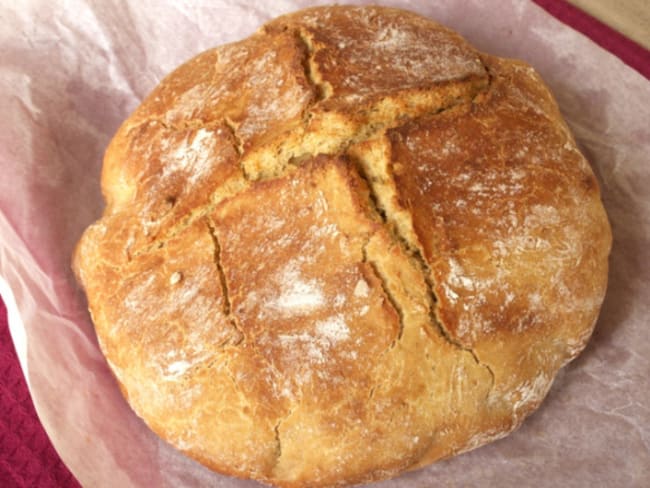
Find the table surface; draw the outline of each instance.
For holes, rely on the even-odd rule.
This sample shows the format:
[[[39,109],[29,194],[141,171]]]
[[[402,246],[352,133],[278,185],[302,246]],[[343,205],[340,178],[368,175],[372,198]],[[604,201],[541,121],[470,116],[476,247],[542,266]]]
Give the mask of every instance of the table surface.
[[[633,40],[647,49],[650,49],[650,0],[569,0],[570,3],[584,11]]]
[[[0,299],[0,413],[0,482],[0,486],[9,488],[16,487],[56,487],[74,488],[80,486],[59,458],[42,428],[35,413],[7,328],[5,307]],[[572,4],[645,48],[650,50],[650,0],[568,0]],[[593,23],[578,12],[566,12],[567,5],[561,1],[536,1],[561,20],[588,35],[600,44],[593,30]],[[648,52],[636,49],[637,68],[645,66],[641,71],[648,76]],[[624,38],[623,50],[635,50]],[[627,61],[622,55],[610,46],[604,46]],[[576,18],[589,27],[579,28]]]

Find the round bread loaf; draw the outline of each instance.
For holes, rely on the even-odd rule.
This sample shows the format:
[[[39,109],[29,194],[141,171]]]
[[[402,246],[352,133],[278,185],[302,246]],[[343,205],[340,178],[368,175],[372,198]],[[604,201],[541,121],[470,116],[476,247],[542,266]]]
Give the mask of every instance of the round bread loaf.
[[[101,186],[107,203],[103,217],[87,229],[76,250],[74,268],[86,292],[101,348],[133,410],[164,440],[218,472],[287,487],[322,487],[382,479],[476,447],[508,434],[539,406],[558,370],[585,348],[605,293],[611,234],[594,175],[575,143],[548,89],[528,64],[481,54],[450,29],[409,12],[377,7],[333,7],[307,10],[273,20],[248,39],[204,52],[170,74],[118,130],[105,155]]]

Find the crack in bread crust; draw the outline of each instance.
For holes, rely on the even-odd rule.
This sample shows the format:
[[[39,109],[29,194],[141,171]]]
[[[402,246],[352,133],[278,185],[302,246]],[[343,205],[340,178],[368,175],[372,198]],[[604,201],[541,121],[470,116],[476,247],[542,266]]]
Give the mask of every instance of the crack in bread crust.
[[[303,67],[306,79],[309,81],[315,92],[315,98],[312,106],[317,103],[330,97],[332,93],[332,87],[328,83],[323,82],[322,78],[318,72],[318,66],[314,60],[314,48],[312,40],[304,29],[297,28],[294,31],[296,37],[304,47],[307,55],[303,61]]]
[[[237,152],[240,156],[240,159],[244,151],[243,147],[243,143],[237,131],[237,126],[230,118],[226,116],[223,120],[225,125],[227,126],[231,133],[235,142],[234,146]]]
[[[210,236],[214,245],[214,262],[217,270],[223,297],[223,313],[235,330],[239,333],[239,338],[231,345],[239,345],[244,339],[244,335],[239,324],[238,323],[236,315],[232,314],[232,307],[228,285],[221,261],[221,246],[213,223],[207,218],[205,218],[206,224],[209,230]]]
[[[370,264],[375,274],[380,280],[382,289],[394,309],[398,315],[400,327],[396,339],[392,342],[390,347],[394,347],[397,341],[401,340],[404,330],[404,313],[401,305],[396,297],[392,293],[387,285],[385,277],[375,262],[372,261],[368,256],[367,246],[370,240],[370,238],[364,245],[362,249],[363,253],[363,262]]]

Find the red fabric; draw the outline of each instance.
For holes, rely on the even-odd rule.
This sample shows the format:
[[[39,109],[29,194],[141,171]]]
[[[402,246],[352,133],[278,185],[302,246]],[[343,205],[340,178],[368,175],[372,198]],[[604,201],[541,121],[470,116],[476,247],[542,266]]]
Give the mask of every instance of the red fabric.
[[[562,0],[532,0],[559,20],[585,35],[600,46],[614,54],[627,64],[650,80],[650,51],[577,8]]]
[[[41,425],[36,415],[8,330],[5,306],[0,299],[0,486],[4,488],[76,488],[80,486],[58,456]],[[563,1],[555,0],[533,0],[539,5],[563,22],[586,35],[601,46],[616,55],[646,77],[650,79],[650,52],[585,13]]]
[[[0,299],[0,486],[4,488],[80,488],[79,484],[58,456],[37,417],[8,329],[6,309],[4,303]]]

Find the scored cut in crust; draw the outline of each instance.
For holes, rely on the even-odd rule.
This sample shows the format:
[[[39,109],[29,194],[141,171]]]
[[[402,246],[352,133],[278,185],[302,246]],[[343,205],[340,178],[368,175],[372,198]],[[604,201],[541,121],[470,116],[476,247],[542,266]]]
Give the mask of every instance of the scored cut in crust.
[[[382,479],[482,445],[513,430],[540,404],[558,370],[585,348],[605,293],[611,234],[594,176],[539,76],[525,63],[480,54],[450,29],[405,11],[376,7],[330,7],[305,10],[273,20],[248,39],[204,52],[169,75],[118,130],[105,155],[101,186],[108,205],[102,218],[87,229],[76,250],[74,268],[86,292],[101,348],[131,406],[162,439],[217,471],[287,487],[336,485]]]

